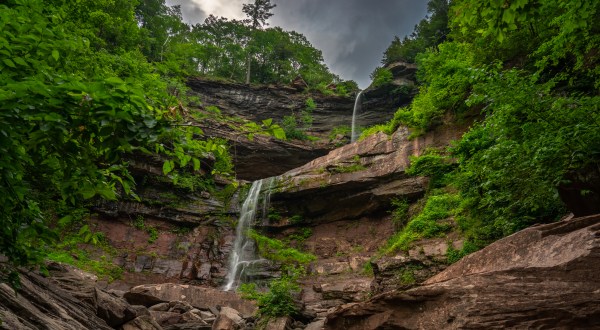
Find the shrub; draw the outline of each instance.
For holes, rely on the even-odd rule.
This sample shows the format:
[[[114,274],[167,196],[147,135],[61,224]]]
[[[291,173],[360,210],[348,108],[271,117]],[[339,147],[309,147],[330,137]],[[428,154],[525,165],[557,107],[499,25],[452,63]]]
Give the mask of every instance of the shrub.
[[[378,67],[371,73],[370,78],[372,79],[372,83],[371,86],[373,87],[377,87],[381,86],[386,85],[392,82],[393,78],[392,72],[388,69],[383,67]]]

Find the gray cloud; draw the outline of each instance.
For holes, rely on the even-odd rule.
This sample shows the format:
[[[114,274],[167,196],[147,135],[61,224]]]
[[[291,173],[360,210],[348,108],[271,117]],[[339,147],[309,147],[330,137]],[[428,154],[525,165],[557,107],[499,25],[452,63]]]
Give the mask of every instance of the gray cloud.
[[[385,50],[395,35],[402,37],[411,33],[414,27],[426,14],[427,0],[328,0],[324,1],[310,0],[271,0],[277,5],[269,22],[271,26],[280,26],[286,30],[293,30],[305,35],[315,48],[322,50],[325,62],[333,72],[345,79],[356,80],[363,89],[370,83],[369,74],[379,65]],[[169,0],[169,4],[181,4],[185,20],[192,23],[201,22],[209,13],[205,13],[200,5],[192,0]],[[233,5],[241,7],[237,1],[227,1]]]

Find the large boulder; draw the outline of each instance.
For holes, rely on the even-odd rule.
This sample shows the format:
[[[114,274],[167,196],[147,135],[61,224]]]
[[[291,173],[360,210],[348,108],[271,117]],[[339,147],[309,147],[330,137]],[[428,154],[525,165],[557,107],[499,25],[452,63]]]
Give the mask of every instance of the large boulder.
[[[365,302],[344,306],[328,316],[325,329],[374,329],[391,328],[414,329],[463,329],[546,328],[577,329],[600,328],[600,278],[596,272],[600,267],[600,214],[556,223],[531,227],[494,243],[482,250],[466,257],[425,282],[422,286],[405,291],[393,291],[379,295]]]

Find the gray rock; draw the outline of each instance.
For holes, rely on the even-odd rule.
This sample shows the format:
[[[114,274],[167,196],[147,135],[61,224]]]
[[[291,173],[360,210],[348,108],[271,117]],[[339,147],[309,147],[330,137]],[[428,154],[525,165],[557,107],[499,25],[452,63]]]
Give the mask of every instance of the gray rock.
[[[151,316],[146,315],[138,317],[122,326],[122,330],[164,330]]]

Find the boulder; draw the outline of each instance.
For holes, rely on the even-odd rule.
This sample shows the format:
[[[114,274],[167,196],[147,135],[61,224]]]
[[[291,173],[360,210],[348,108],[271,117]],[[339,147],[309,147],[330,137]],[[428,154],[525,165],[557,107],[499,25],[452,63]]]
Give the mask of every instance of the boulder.
[[[220,311],[219,315],[212,325],[212,330],[232,330],[243,329],[244,321],[237,310],[227,307],[222,307]]]
[[[325,329],[373,329],[392,328],[415,329],[457,329],[546,328],[577,329],[600,328],[600,277],[596,275],[600,265],[600,214],[550,224],[531,227],[500,240],[479,251],[464,258],[428,280],[421,286],[405,291],[398,290],[378,295],[365,302],[343,306],[327,317]]]
[[[96,288],[97,305],[96,310],[96,314],[105,321],[111,327],[115,328],[133,319],[138,316],[136,310],[129,305],[123,298],[115,296]]]
[[[143,315],[145,316],[140,316],[131,321],[130,321],[122,326],[122,330],[164,330],[151,316]]]
[[[270,319],[265,328],[265,330],[286,330],[292,325],[292,321],[291,317],[287,316],[283,316],[285,317],[279,317]]]
[[[180,301],[188,303],[198,309],[208,310],[212,307],[219,306],[228,306],[237,310],[246,318],[252,316],[257,310],[255,303],[243,299],[234,292],[223,291],[217,288],[212,288],[170,283],[165,284],[147,285],[141,285],[133,288],[125,294],[125,298],[132,304],[140,304],[150,306],[161,302]]]

